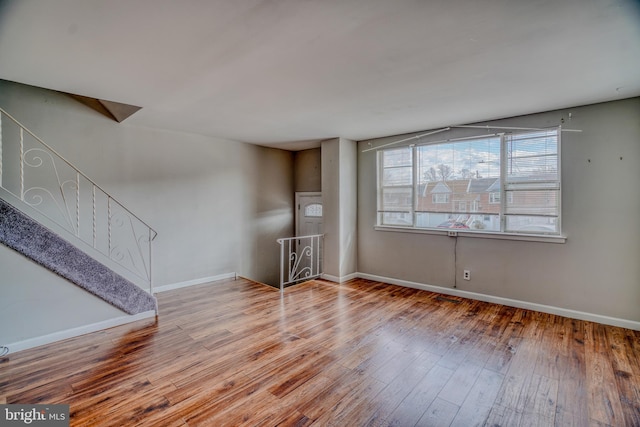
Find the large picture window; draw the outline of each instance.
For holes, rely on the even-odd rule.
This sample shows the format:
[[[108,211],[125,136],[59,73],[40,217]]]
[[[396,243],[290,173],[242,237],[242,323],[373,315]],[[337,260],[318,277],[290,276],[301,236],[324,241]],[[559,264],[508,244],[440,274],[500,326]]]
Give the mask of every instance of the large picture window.
[[[560,235],[560,141],[558,129],[508,134],[386,149],[378,151],[378,225],[424,228],[468,230],[492,232]]]

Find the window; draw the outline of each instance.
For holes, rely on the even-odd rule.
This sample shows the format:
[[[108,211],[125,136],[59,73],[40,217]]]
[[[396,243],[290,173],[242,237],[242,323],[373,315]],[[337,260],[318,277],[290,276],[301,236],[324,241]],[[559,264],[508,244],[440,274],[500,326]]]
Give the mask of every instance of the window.
[[[413,151],[411,147],[403,147],[386,150],[379,153],[381,169],[381,180],[379,188],[378,201],[378,210],[380,214],[380,224],[387,225],[395,225],[410,226],[413,224],[412,215],[413,207]]]
[[[400,226],[414,228],[452,228],[511,233],[560,235],[560,214],[559,133],[557,129],[542,131],[508,134],[388,149],[379,151],[378,208],[378,225]]]
[[[310,204],[305,207],[304,214],[305,217],[322,217],[322,204],[314,203],[315,204]]]
[[[499,192],[493,192],[489,194],[489,203],[493,204],[497,204],[500,203],[501,199],[501,193]],[[513,203],[513,193],[507,193],[507,202],[508,204]]]
[[[445,194],[433,194],[432,199],[434,204],[447,203],[449,203],[449,194]]]

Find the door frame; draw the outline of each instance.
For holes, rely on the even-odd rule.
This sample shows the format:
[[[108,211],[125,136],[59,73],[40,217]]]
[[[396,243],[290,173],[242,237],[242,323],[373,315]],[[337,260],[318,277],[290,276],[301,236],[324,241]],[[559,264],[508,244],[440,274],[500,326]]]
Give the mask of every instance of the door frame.
[[[299,223],[301,211],[300,210],[300,196],[320,197],[322,202],[322,192],[295,192],[295,204],[294,208],[295,212],[294,221],[295,221],[294,228],[296,238],[299,234]],[[323,207],[323,214],[324,212],[324,205]],[[324,219],[324,213],[323,216]]]

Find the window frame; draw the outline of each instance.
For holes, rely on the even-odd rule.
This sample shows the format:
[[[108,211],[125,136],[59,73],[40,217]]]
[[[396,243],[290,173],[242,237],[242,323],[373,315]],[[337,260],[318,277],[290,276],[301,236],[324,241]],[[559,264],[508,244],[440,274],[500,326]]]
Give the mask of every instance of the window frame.
[[[395,227],[399,225],[384,224],[384,216],[386,213],[393,214],[403,214],[408,215],[411,219],[412,224],[415,223],[415,215],[414,211],[415,201],[415,190],[414,186],[415,180],[415,160],[413,150],[411,150],[411,160],[410,165],[394,165],[385,167],[383,159],[383,151],[378,151],[377,162],[377,172],[378,176],[377,183],[377,211],[378,213],[377,224],[388,227]],[[385,189],[410,189],[411,194],[410,198],[411,200],[408,210],[383,210]],[[384,176],[384,171],[387,169],[404,168],[405,167],[411,167],[411,183],[407,185],[383,185],[381,182]],[[394,149],[400,149],[413,148],[407,146],[401,146]]]
[[[435,204],[446,204],[450,203],[450,193],[435,193],[433,194],[432,195],[432,203]],[[440,197],[443,196],[445,197]]]
[[[489,195],[489,204],[500,204],[501,202],[502,193],[497,191],[496,192],[492,192],[488,193]],[[510,192],[506,194],[507,198],[507,204],[512,204],[513,202],[513,194],[514,193]]]
[[[561,126],[551,128],[518,132],[501,133],[494,135],[500,137],[500,173],[499,180],[500,184],[499,199],[495,204],[500,204],[499,220],[500,230],[456,229],[454,235],[463,234],[469,237],[478,237],[563,243],[567,241],[562,228],[562,193]],[[508,155],[507,146],[510,138],[516,135],[536,134],[540,132],[556,132],[550,137],[555,137],[556,143],[557,178],[553,182],[557,186],[549,189],[557,192],[556,215],[541,215],[554,218],[557,225],[557,232],[517,231],[506,229],[507,205],[513,204],[513,190],[507,190],[508,183],[506,169]],[[417,147],[425,145],[447,144],[458,142],[454,140],[441,141],[421,144],[413,144],[378,150],[376,159],[378,175],[376,181],[378,198],[377,202],[378,210],[374,229],[384,231],[393,231],[412,232],[426,234],[439,234],[452,235],[450,230],[443,230],[436,227],[417,226],[416,209],[418,187],[421,185],[417,179],[418,169],[418,160]],[[409,213],[411,217],[411,225],[405,225],[383,224],[383,218],[384,213],[381,203],[383,169],[381,159],[383,151],[396,149],[400,148],[411,148],[411,159],[413,180],[411,185],[412,205]],[[487,134],[474,137],[460,139],[466,141],[476,139],[480,140],[487,138]],[[536,180],[527,180],[532,185],[536,184]],[[535,213],[520,215],[527,216],[537,216]],[[544,181],[541,188],[549,181]],[[474,213],[472,208],[468,213]],[[475,214],[486,215],[481,212]],[[433,203],[437,203],[434,199]]]

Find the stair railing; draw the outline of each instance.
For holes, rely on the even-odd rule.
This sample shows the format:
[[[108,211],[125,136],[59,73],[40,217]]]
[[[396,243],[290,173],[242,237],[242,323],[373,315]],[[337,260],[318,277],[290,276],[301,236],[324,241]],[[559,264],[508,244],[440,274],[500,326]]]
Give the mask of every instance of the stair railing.
[[[324,234],[311,235],[276,239],[280,246],[280,290],[283,291],[284,286],[319,277],[323,271],[323,242]]]
[[[152,269],[152,242],[157,235],[156,231],[114,198],[33,133],[0,107],[0,187],[47,218],[125,269],[148,285],[148,292],[153,294]]]

